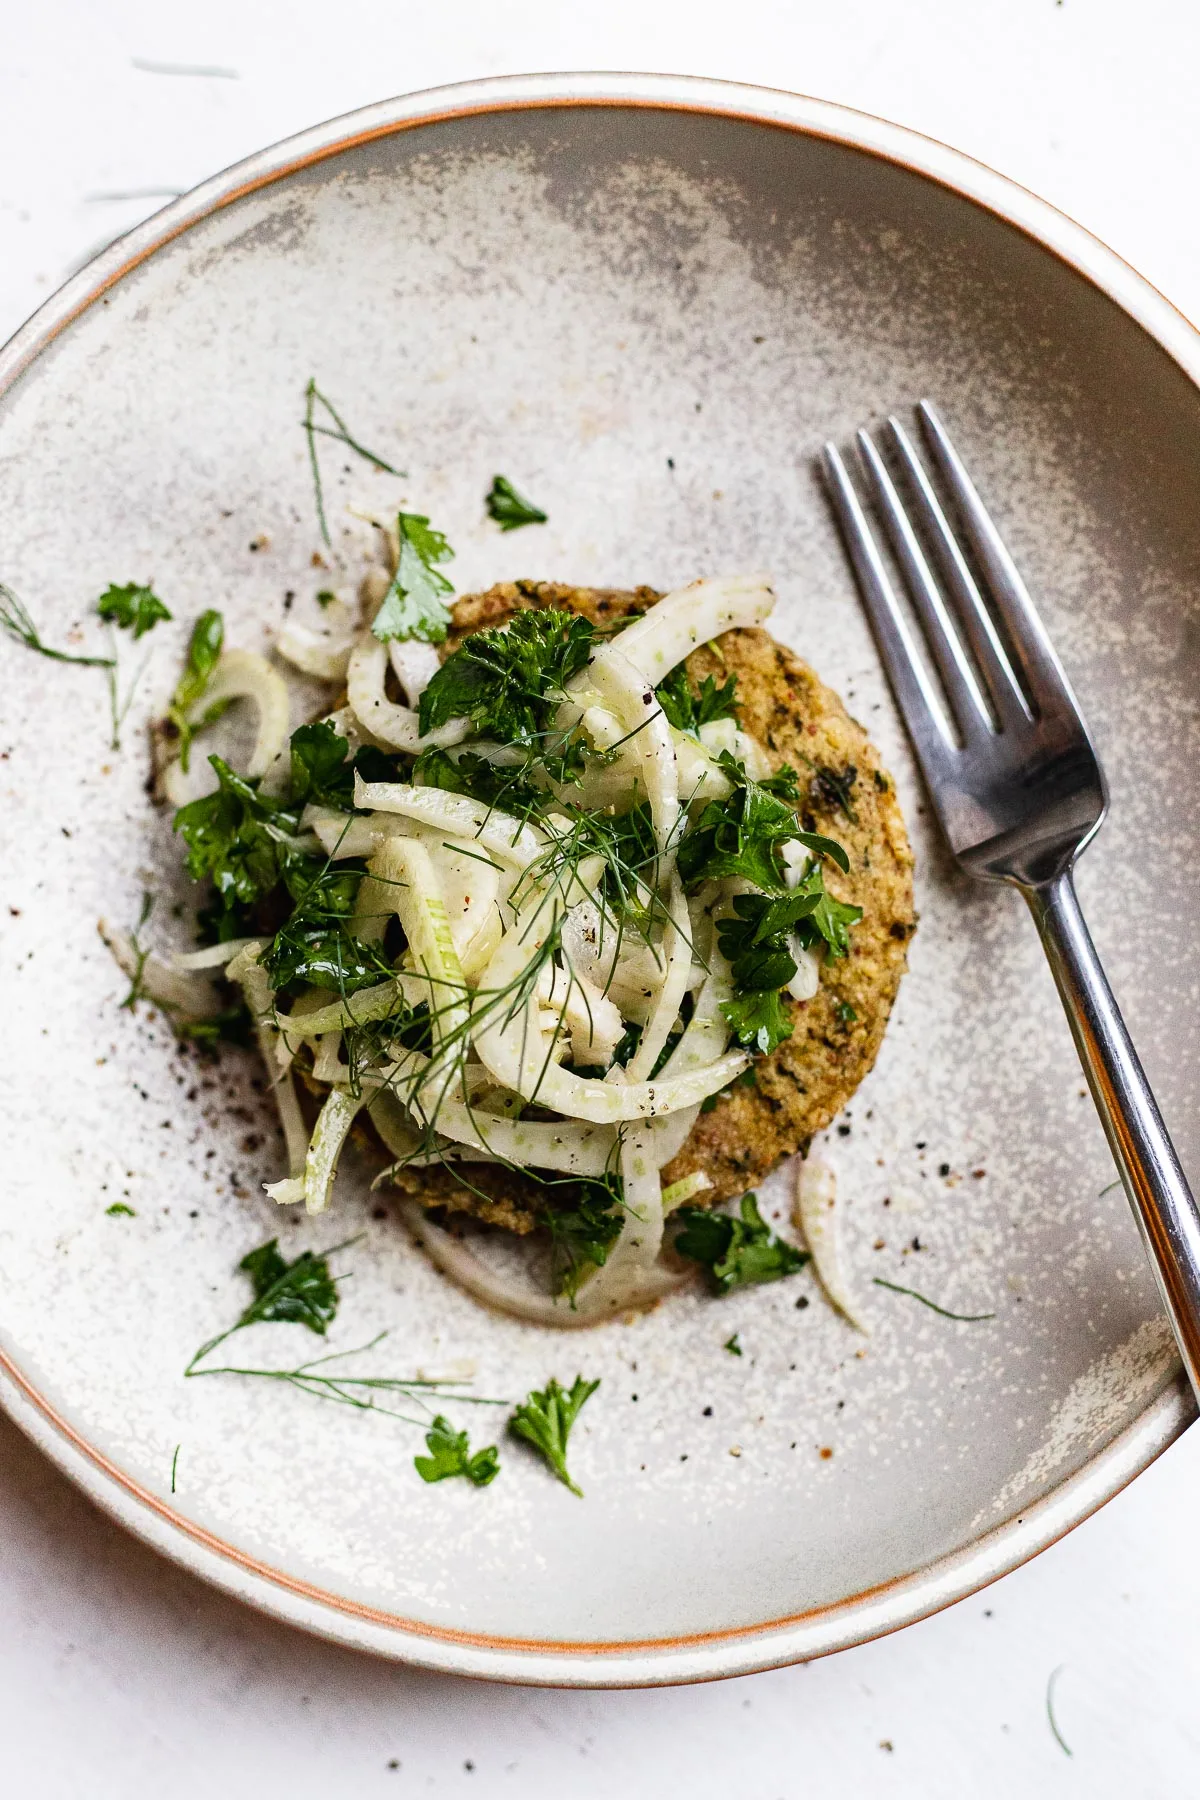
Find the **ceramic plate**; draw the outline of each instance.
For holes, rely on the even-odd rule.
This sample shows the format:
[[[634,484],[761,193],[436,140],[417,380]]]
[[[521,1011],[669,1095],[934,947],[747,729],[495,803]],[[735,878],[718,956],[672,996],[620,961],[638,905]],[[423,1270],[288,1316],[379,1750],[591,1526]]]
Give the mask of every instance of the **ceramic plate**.
[[[941,407],[1037,596],[1098,739],[1114,793],[1111,820],[1079,871],[1083,902],[1186,1163],[1197,1163],[1200,956],[1194,905],[1198,784],[1200,344],[1164,301],[1077,226],[978,165],[890,125],[792,96],[676,79],[537,76],[389,102],[268,151],[180,201],[106,252],[44,308],[3,353],[0,446],[4,571],[53,643],[92,641],[91,602],[110,581],[152,579],[177,618],[156,634],[119,753],[109,751],[104,681],[3,644],[3,1076],[7,1128],[0,1234],[3,1403],[54,1459],[136,1532],[229,1591],[330,1637],[446,1670],[580,1685],[662,1682],[752,1670],[853,1643],[934,1609],[1031,1555],[1135,1475],[1191,1418],[1150,1279],[1029,920],[1017,897],[965,884],[935,838],[813,465],[820,444],[927,394]],[[370,540],[356,513],[408,503],[449,533],[459,591],[522,575],[665,588],[705,572],[770,568],[782,597],[776,627],[844,694],[896,772],[917,850],[921,927],[881,1059],[830,1142],[846,1204],[846,1251],[872,1326],[861,1338],[822,1302],[807,1274],[719,1301],[687,1294],[634,1322],[565,1337],[488,1314],[442,1278],[347,1166],[333,1216],[312,1223],[275,1210],[259,1185],[280,1172],[279,1146],[252,1057],[200,1063],[145,1009],[131,1016],[95,922],[134,923],[144,889],[159,895],[150,935],[170,942],[178,847],[146,801],[145,723],[170,691],[189,619],[220,605],[232,642],[263,649],[324,583],[301,416],[310,375],[403,480],[325,450],[338,566],[352,568]],[[473,1373],[476,1393],[517,1398],[552,1374],[602,1379],[572,1444],[581,1502],[514,1446],[489,1490],[417,1480],[415,1430],[245,1379],[182,1380],[189,1354],[243,1303],[238,1258],[276,1230],[288,1250],[356,1236],[331,1350],[390,1334],[371,1356],[375,1372]],[[537,498],[551,523],[505,537],[482,517],[482,495],[499,469]],[[957,1323],[874,1283],[875,1276],[993,1321]],[[275,1357],[284,1327],[268,1326],[244,1350]],[[764,1204],[785,1210],[788,1172],[767,1184]]]

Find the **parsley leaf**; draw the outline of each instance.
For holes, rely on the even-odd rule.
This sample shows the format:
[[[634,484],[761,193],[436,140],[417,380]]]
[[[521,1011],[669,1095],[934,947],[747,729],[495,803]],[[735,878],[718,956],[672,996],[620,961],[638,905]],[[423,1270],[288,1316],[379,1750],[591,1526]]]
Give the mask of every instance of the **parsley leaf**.
[[[802,884],[817,893],[817,906],[797,927],[802,944],[809,949],[823,941],[830,956],[835,958],[846,955],[849,949],[849,928],[861,920],[863,913],[861,907],[839,901],[825,889],[822,873],[819,866],[809,871]]]
[[[578,1375],[570,1390],[564,1390],[553,1377],[544,1391],[532,1390],[524,1403],[518,1406],[509,1424],[510,1432],[528,1442],[543,1456],[556,1477],[576,1495],[582,1498],[582,1491],[571,1478],[566,1465],[567,1441],[578,1413],[600,1384],[599,1380],[586,1382]]]
[[[136,641],[161,621],[169,621],[173,615],[149,587],[134,583],[129,583],[122,587],[111,584],[96,604],[97,613],[101,618],[122,628],[131,630]]]
[[[454,592],[452,583],[435,566],[453,559],[454,553],[443,534],[430,526],[427,516],[400,512],[397,519],[399,559],[393,583],[372,625],[373,634],[381,641],[416,638],[431,644],[445,641],[451,617],[442,596]]]
[[[324,1336],[338,1309],[337,1281],[330,1274],[326,1254],[318,1255],[307,1249],[289,1264],[279,1250],[277,1239],[273,1239],[244,1257],[237,1267],[250,1276],[255,1298],[241,1315],[234,1329],[260,1322],[299,1322],[316,1334]]]
[[[761,1055],[769,1054],[783,1041],[793,1035],[793,1025],[786,1012],[781,991],[777,989],[750,990],[721,1003],[721,1011],[739,1043],[745,1047],[754,1046]],[[791,970],[795,972],[795,964],[788,958]]]
[[[620,1184],[615,1176],[581,1180],[576,1204],[572,1206],[546,1206],[541,1219],[550,1233],[552,1246],[552,1274],[555,1292],[574,1299],[589,1267],[602,1267],[607,1260],[609,1249],[621,1230],[623,1219]]]
[[[433,748],[420,753],[413,767],[413,777],[418,783],[467,796],[519,817],[538,811],[550,795],[532,785],[525,768],[500,766],[473,752],[463,752],[454,757],[445,750]]]
[[[324,1337],[337,1312],[339,1301],[336,1278],[329,1273],[328,1258],[354,1240],[347,1240],[321,1253],[305,1250],[289,1264],[274,1238],[250,1252],[238,1263],[238,1269],[250,1277],[254,1298],[232,1325],[197,1349],[184,1372],[186,1376],[216,1372],[196,1367],[215,1348],[241,1329],[257,1323],[281,1322],[302,1324],[316,1334]]]
[[[802,837],[793,810],[779,794],[795,773],[786,768],[768,782],[756,783],[727,751],[717,761],[735,789],[727,799],[708,802],[679,845],[678,864],[681,876],[690,886],[706,880],[741,876],[765,891],[782,892],[784,888],[778,845]]]
[[[422,693],[419,704],[421,733],[426,734],[456,717],[468,717],[477,733],[490,735],[507,744],[532,745],[546,732],[565,683],[587,663],[595,631],[587,619],[558,609],[531,609],[517,613],[507,626],[474,633],[440,666]]]
[[[477,1487],[487,1486],[499,1472],[499,1459],[497,1446],[488,1446],[470,1455],[467,1431],[456,1432],[444,1416],[438,1414],[425,1438],[429,1455],[414,1457],[414,1467],[425,1482],[432,1483],[451,1477],[464,1476]]]
[[[191,742],[194,732],[218,718],[229,702],[218,702],[197,721],[189,722],[187,714],[202,697],[219,659],[223,645],[224,623],[220,612],[210,609],[201,614],[193,628],[184,671],[176,687],[167,715],[179,734],[181,767],[184,773],[188,772]]]
[[[347,766],[349,744],[328,722],[319,721],[298,728],[290,737],[291,787],[293,804],[298,809],[311,802],[350,811],[353,801],[353,765]]]
[[[277,992],[303,981],[345,995],[385,980],[395,972],[380,946],[352,934],[348,923],[365,869],[361,864],[321,868],[303,888],[296,906],[261,959]],[[292,875],[293,888],[302,877],[296,870]]]
[[[218,904],[208,921],[220,941],[242,934],[249,910],[284,879],[302,888],[320,866],[315,859],[297,852],[291,839],[298,827],[297,815],[258,791],[257,784],[241,777],[216,754],[208,758],[218,777],[218,790],[182,806],[175,814],[174,827],[188,846],[185,867],[194,880],[210,879],[216,888]]]
[[[706,880],[736,877],[747,879],[765,893],[786,894],[778,847],[785,842],[797,841],[818,855],[827,856],[847,873],[850,862],[842,846],[833,839],[800,830],[791,803],[798,799],[796,771],[786,765],[761,783],[751,779],[742,765],[728,752],[720,753],[718,764],[735,789],[725,800],[708,802],[681,842],[678,854],[678,867],[685,882],[694,885]]]
[[[702,725],[725,718],[737,718],[739,709],[736,697],[737,676],[732,673],[719,688],[711,675],[706,676],[697,695],[693,695],[684,664],[679,663],[656,689],[656,695],[670,725],[679,730],[697,734]]]
[[[801,1269],[809,1260],[809,1256],[774,1235],[762,1218],[753,1192],[742,1197],[739,1216],[682,1206],[677,1215],[683,1226],[673,1242],[676,1252],[707,1267],[714,1292],[725,1295],[737,1286],[773,1281]]]
[[[490,517],[506,532],[528,525],[547,522],[547,515],[519,494],[507,477],[498,474],[494,477],[492,486],[485,498],[485,507]]]

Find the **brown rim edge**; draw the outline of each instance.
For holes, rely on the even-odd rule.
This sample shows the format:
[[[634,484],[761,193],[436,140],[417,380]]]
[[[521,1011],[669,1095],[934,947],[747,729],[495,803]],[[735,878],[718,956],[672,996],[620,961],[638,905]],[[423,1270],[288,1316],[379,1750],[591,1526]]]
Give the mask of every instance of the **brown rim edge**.
[[[1167,1384],[1134,1422],[1034,1505],[997,1525],[981,1538],[923,1568],[820,1609],[748,1626],[660,1639],[599,1642],[528,1640],[468,1632],[395,1615],[337,1595],[274,1569],[188,1519],[128,1475],[77,1432],[2,1350],[0,1400],[16,1423],[109,1514],[185,1568],[268,1612],[327,1638],[441,1671],[509,1681],[572,1686],[643,1686],[721,1678],[812,1658],[886,1634],[963,1598],[1047,1548],[1125,1487],[1193,1421],[1195,1408],[1181,1378]],[[69,325],[119,281],[194,225],[264,187],[373,140],[448,119],[519,110],[629,106],[721,116],[827,139],[904,167],[974,202],[1031,238],[1108,295],[1200,386],[1200,336],[1178,309],[1089,232],[1019,185],[936,140],[847,107],[773,90],[687,77],[591,74],[520,76],[463,84],[379,103],[286,140],[211,179],[112,244],[54,294],[0,351],[0,399]]]

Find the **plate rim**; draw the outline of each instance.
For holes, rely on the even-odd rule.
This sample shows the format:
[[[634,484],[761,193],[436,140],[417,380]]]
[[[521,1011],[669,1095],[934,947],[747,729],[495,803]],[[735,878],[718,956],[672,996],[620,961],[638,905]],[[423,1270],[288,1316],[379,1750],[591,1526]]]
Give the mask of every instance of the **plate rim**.
[[[525,1640],[435,1626],[347,1599],[264,1564],[183,1516],[120,1469],[71,1425],[6,1352],[0,1350],[0,1406],[58,1467],[112,1518],[190,1572],[275,1617],[337,1642],[436,1671],[530,1684],[581,1687],[654,1686],[735,1676],[810,1659],[882,1636],[951,1605],[1031,1559],[1102,1506],[1155,1460],[1197,1416],[1182,1375],[1169,1380],[1132,1423],[1032,1506],[998,1523],[980,1538],[891,1581],[802,1614],[708,1633],[612,1642]],[[100,252],[41,305],[0,350],[1,399],[60,335],[119,281],[188,229],[253,192],[370,141],[455,118],[576,106],[642,108],[731,118],[832,141],[908,169],[971,201],[1027,235],[1105,293],[1200,387],[1200,332],[1154,286],[1087,229],[1007,176],[927,135],[837,103],[769,88],[688,76],[589,72],[505,76],[444,86],[383,100],[303,131],[238,162],[171,203]]]

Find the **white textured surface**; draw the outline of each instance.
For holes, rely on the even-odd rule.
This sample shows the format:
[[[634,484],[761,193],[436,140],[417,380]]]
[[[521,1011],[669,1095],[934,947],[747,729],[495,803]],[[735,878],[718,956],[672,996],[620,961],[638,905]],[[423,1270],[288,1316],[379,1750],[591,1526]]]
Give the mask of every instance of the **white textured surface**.
[[[1100,1520],[986,1601],[968,1603],[954,1615],[827,1665],[690,1695],[579,1697],[489,1692],[402,1674],[303,1641],[209,1595],[97,1521],[6,1427],[6,1576],[28,1633],[8,1632],[1,1688],[9,1766],[48,1794],[257,1793],[272,1775],[296,1793],[441,1788],[651,1792],[668,1773],[698,1792],[833,1792],[853,1782],[887,1793],[1091,1792],[1153,1795],[1186,1783],[1200,1749],[1190,1738],[1197,1654],[1183,1627],[1199,1593],[1172,1569],[1169,1545],[1188,1541],[1187,1469],[1198,1453],[1186,1442]],[[126,225],[139,215],[133,203],[84,200],[86,193],[185,184],[269,138],[392,89],[521,67],[655,65],[792,85],[879,111],[958,142],[1039,189],[1096,228],[1193,313],[1200,312],[1200,261],[1176,221],[1186,213],[1197,153],[1183,136],[1191,113],[1183,7],[1144,8],[1133,44],[1115,7],[1085,15],[1043,4],[1001,8],[912,5],[901,19],[879,0],[837,13],[748,6],[730,45],[727,13],[661,6],[649,20],[617,5],[592,18],[541,7],[457,8],[453,20],[402,17],[372,5],[343,8],[334,40],[326,11],[297,5],[282,30],[274,8],[208,9],[203,24],[169,26],[148,8],[47,8],[9,34],[0,205],[0,325],[14,324],[104,232],[92,219]],[[130,56],[235,66],[239,81],[158,76],[130,70]],[[1040,1713],[1046,1675],[1060,1661],[1059,1715],[1076,1757],[1066,1764]]]

